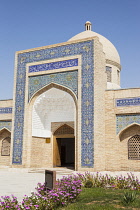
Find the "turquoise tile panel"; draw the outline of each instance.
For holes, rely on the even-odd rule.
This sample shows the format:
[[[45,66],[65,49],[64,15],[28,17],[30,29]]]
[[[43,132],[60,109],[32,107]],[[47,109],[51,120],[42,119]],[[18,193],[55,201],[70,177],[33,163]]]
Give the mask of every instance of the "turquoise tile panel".
[[[117,134],[122,130],[128,126],[134,123],[136,123],[140,124],[140,114],[135,114],[129,115],[129,114],[127,115],[117,115],[116,118],[116,132]]]
[[[0,121],[0,130],[4,128],[7,128],[10,132],[11,130],[11,128],[12,124],[11,126],[12,122],[10,121]]]
[[[82,96],[81,109],[82,114],[81,123],[81,166],[84,167],[94,167],[94,131],[93,133],[94,122],[94,76],[93,78],[94,72],[94,56],[93,52],[94,44],[94,40],[88,40],[90,41],[85,41],[72,44],[69,44],[61,46],[32,51],[30,52],[20,53],[18,56],[17,66],[16,85],[15,102],[14,125],[14,133],[13,152],[12,163],[21,165],[22,163],[23,138],[24,120],[25,91],[26,83],[26,64],[41,61],[45,61],[53,59],[64,58],[70,56],[70,60],[72,56],[81,55],[81,61],[82,65],[81,68],[82,74],[81,72],[82,81],[81,98]],[[37,89],[30,87],[29,97],[31,97]],[[69,86],[69,82],[66,82],[70,89],[77,94],[77,90]],[[39,81],[43,80],[47,81],[47,75]],[[65,81],[63,80],[61,84]]]
[[[69,72],[63,72],[51,74],[42,75],[38,76],[35,76],[29,77],[29,101],[33,94],[35,93],[39,90],[47,85],[51,84],[52,83],[58,84],[68,88],[73,91],[76,96],[77,96],[78,92],[78,71],[71,71]]]

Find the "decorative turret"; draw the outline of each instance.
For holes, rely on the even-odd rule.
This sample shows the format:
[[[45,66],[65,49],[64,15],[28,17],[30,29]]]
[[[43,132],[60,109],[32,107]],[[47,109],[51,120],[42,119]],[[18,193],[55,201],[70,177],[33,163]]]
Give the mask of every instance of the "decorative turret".
[[[106,59],[108,62],[108,60],[116,63],[120,70],[121,69],[120,62],[120,57],[116,49],[112,43],[107,39],[103,36],[97,33],[92,31],[91,29],[91,25],[92,25],[90,21],[87,21],[85,24],[85,31],[82,32],[74,36],[70,39],[67,41],[74,41],[82,39],[95,37],[95,36],[99,38],[99,40],[103,46],[103,51],[105,54]]]
[[[85,30],[87,31],[91,31],[91,25],[92,25],[90,21],[87,21],[85,24]]]
[[[116,89],[120,88],[120,74],[121,68],[120,61],[120,57],[118,53],[118,52],[113,44],[107,39],[103,36],[97,33],[92,31],[91,28],[92,25],[90,21],[87,21],[85,24],[85,31],[82,32],[76,35],[67,41],[72,41],[81,40],[79,39],[83,40],[87,38],[91,38],[98,37],[99,41],[102,45],[104,54],[105,54],[106,63],[105,70],[106,68],[107,80],[107,89]]]

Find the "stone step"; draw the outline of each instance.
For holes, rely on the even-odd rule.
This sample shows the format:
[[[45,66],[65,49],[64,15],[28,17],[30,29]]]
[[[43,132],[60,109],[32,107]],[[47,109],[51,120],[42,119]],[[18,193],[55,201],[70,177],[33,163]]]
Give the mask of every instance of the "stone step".
[[[29,169],[28,173],[44,173],[45,175],[45,170],[57,171],[56,172],[56,174],[63,175],[73,175],[71,174],[75,171],[73,169],[61,168],[49,168],[43,169],[35,168],[33,169]]]

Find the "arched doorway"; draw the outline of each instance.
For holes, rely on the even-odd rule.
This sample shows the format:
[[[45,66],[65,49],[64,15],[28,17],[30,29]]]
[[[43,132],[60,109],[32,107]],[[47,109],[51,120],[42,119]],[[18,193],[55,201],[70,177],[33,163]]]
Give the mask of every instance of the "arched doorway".
[[[3,128],[0,132],[0,165],[9,166],[10,164],[10,153],[11,137],[11,133],[7,128]]]
[[[75,144],[74,129],[66,124],[65,124],[61,126],[54,132],[53,137],[53,163],[54,167],[73,167],[74,169],[75,163]]]
[[[73,145],[72,150],[74,154],[74,157],[72,161],[67,161],[68,157],[61,152],[66,158],[66,162],[64,157],[60,160],[62,160],[60,165],[62,166],[68,163],[74,165],[75,152],[76,120],[76,102],[75,97],[71,91],[66,89],[59,88],[59,86],[54,85],[53,87],[51,84],[50,89],[46,88],[40,95],[36,95],[33,105],[32,112],[32,135],[31,158],[31,167],[49,167],[58,166],[58,164],[54,163],[54,148],[56,145],[53,140],[54,136],[54,132],[56,131],[55,135],[57,140],[57,144],[62,147],[61,150],[62,152],[66,148],[68,151],[68,144],[69,144],[67,140],[71,141],[72,146]],[[70,129],[66,129],[67,131],[61,135],[57,129],[65,124],[71,127]],[[61,131],[66,127],[64,125]],[[68,130],[72,130],[70,134]]]

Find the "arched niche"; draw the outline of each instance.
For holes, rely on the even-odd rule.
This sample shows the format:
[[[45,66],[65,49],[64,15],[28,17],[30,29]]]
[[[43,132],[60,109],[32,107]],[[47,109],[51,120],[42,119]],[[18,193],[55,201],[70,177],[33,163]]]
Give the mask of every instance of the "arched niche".
[[[51,131],[51,123],[56,122],[65,122],[69,121],[74,122],[76,121],[76,100],[74,94],[68,89],[58,85],[54,84],[50,84],[50,85],[44,88],[37,93],[36,92],[36,96],[38,96],[34,102],[32,114],[32,136],[38,137],[49,138],[50,138],[52,134]]]
[[[2,141],[1,152],[1,156],[10,156],[10,147],[11,141],[11,137],[7,136],[9,137],[4,138]]]
[[[0,140],[2,140],[8,137],[12,138],[11,137],[11,131],[4,127],[4,129],[3,127],[0,131]]]
[[[4,129],[3,127],[0,131],[0,165],[9,166],[10,164],[10,155],[11,139],[11,131],[4,127]]]
[[[29,103],[33,102],[34,103],[36,97],[40,96],[41,94],[52,88],[56,88],[60,90],[64,91],[70,94],[72,97],[75,103],[76,108],[77,106],[77,98],[74,92],[68,88],[64,86],[54,83],[49,83],[51,84],[47,85],[39,90],[35,93],[33,95],[29,101]]]
[[[136,123],[134,123],[130,125],[125,128],[119,133],[119,137],[120,141],[122,141],[126,139],[130,138],[135,135],[140,135],[140,125]]]

